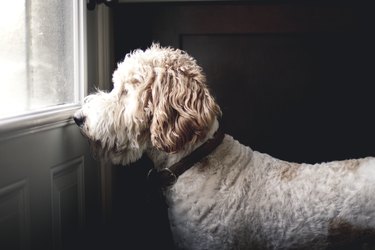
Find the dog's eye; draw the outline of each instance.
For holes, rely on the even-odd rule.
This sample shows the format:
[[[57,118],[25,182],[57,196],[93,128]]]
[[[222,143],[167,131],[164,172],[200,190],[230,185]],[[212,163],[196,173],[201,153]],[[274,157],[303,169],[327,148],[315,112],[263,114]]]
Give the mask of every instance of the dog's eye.
[[[121,93],[122,96],[124,96],[128,94],[128,90],[127,89],[123,89]]]
[[[130,80],[130,83],[133,84],[138,84],[142,81],[142,77],[138,75],[133,76]]]

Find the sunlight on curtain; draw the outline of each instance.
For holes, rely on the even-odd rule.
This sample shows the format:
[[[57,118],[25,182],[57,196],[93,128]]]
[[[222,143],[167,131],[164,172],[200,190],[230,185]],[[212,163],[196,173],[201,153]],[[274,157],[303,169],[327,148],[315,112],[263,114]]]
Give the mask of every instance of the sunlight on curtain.
[[[13,116],[62,104],[73,103],[77,94],[74,85],[74,39],[73,0],[14,0],[10,1],[0,0],[0,23],[0,119],[6,117]]]

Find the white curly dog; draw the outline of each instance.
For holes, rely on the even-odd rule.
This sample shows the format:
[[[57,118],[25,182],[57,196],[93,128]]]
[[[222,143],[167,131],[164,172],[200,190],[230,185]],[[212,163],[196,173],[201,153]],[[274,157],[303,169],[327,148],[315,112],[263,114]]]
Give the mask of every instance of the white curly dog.
[[[183,249],[338,249],[367,249],[375,246],[375,158],[370,158],[332,162],[313,165],[286,162],[256,151],[241,144],[228,135],[215,140],[219,125],[220,109],[209,91],[204,74],[194,59],[182,50],[162,47],[155,44],[144,51],[137,50],[127,55],[113,75],[114,88],[110,93],[100,92],[87,96],[81,109],[73,117],[83,133],[98,150],[99,155],[113,163],[125,165],[135,161],[145,154],[153,161],[155,168],[172,179],[163,190],[167,201],[170,224],[176,248]],[[176,174],[166,169],[183,161],[208,142],[216,141],[217,147],[212,146],[207,153]]]

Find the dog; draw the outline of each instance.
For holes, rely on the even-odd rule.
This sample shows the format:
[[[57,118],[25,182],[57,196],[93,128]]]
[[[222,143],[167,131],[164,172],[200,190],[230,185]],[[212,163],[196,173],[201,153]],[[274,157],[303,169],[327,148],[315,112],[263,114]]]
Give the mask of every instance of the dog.
[[[347,249],[367,249],[375,247],[375,157],[330,162],[312,165],[287,162],[253,150],[241,144],[229,135],[220,132],[219,121],[221,110],[208,88],[203,70],[192,56],[181,50],[154,44],[146,50],[136,50],[126,55],[113,74],[114,89],[108,93],[99,91],[85,98],[81,109],[74,114],[74,120],[91,143],[97,156],[116,164],[127,165],[139,159],[144,153],[154,162],[154,168],[150,174],[161,187],[168,206],[168,212],[173,239],[177,249]]]

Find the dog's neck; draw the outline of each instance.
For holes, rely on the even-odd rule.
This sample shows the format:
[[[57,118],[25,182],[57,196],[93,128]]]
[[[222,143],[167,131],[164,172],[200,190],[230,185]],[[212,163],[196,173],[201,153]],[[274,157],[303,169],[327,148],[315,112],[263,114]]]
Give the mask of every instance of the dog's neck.
[[[183,149],[178,152],[174,153],[168,153],[152,148],[146,151],[147,156],[151,159],[154,164],[155,169],[160,169],[167,168],[178,162],[183,158],[188,155],[189,155],[196,149],[208,140],[212,138],[219,127],[219,124],[216,118],[214,122],[208,131],[206,137],[202,140],[193,144],[189,144],[184,147]]]

